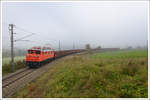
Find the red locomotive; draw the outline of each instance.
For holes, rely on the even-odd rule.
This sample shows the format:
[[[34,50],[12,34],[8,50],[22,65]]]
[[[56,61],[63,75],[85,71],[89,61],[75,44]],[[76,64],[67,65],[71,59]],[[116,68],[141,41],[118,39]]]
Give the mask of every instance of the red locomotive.
[[[26,59],[26,64],[30,67],[40,66],[45,63],[51,61],[53,58],[54,60],[55,52],[55,51],[49,47],[42,47],[44,48],[38,47],[34,47],[32,48],[27,50]]]
[[[27,50],[26,58],[26,62],[27,66],[31,67],[29,68],[37,67],[49,62],[54,59],[57,58],[67,55],[83,51],[85,51],[84,49],[70,50],[57,51],[53,51],[55,50],[49,47],[42,47],[44,48],[38,47],[34,47],[32,48]]]

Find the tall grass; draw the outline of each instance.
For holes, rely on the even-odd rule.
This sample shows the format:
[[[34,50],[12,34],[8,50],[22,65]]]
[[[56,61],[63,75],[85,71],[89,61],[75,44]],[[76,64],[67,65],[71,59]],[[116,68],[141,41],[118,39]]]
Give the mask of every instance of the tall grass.
[[[5,75],[13,72],[12,69],[11,64],[10,60],[11,62],[11,58],[9,57],[5,57],[7,58],[2,58],[2,74]],[[18,56],[16,57],[15,57],[14,61],[15,71],[19,69],[24,68],[26,67],[25,58],[25,56]]]
[[[139,55],[138,54],[144,51],[137,51],[140,52],[135,54],[137,54],[137,59],[134,54],[131,53],[134,57],[129,56],[125,58],[117,57],[119,56],[114,55],[114,52],[110,53],[112,59],[111,60],[109,56],[108,58],[108,53],[106,53],[107,57],[101,58],[103,57],[97,57],[101,54],[95,54],[88,57],[76,56],[66,59],[60,63],[51,68],[50,70],[35,81],[29,84],[21,91],[17,92],[15,96],[13,97],[81,97],[90,98],[94,97],[106,98],[104,97],[111,98],[147,98],[148,96],[148,63],[147,54],[143,53],[144,56],[139,57]],[[130,51],[128,54],[124,51],[125,54],[130,55]],[[103,56],[105,56],[104,53]],[[131,58],[133,59],[128,59]]]
[[[10,63],[11,59],[11,57],[3,57],[2,60],[2,65]],[[25,60],[25,56],[18,56],[14,57],[14,60],[15,62]]]

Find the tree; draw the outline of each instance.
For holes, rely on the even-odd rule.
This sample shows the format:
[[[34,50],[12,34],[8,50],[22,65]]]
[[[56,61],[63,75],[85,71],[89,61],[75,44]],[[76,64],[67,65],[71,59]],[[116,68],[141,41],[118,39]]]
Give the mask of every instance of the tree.
[[[97,49],[101,49],[101,46],[98,46]]]
[[[87,49],[91,49],[90,44],[86,44],[85,47]]]
[[[127,49],[130,50],[132,49],[132,46],[128,46]]]

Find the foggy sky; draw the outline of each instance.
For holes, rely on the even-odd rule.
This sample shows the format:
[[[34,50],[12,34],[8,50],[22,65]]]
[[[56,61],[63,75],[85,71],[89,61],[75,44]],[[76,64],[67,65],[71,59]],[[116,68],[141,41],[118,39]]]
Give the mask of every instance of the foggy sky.
[[[30,40],[30,42],[21,41],[15,42],[15,47],[24,48],[29,48],[33,46],[42,46],[48,43],[54,48],[58,48],[58,44],[60,39],[61,47],[62,49],[69,48],[73,48],[73,43],[75,46],[75,48],[83,48],[85,44],[90,43],[92,47],[100,46],[105,47],[120,47],[135,46],[133,47],[139,46],[143,46],[147,45],[148,35],[148,1],[109,1],[105,2],[102,1],[98,2],[51,2],[43,3],[41,2],[37,3],[33,2],[11,3],[12,2],[3,3],[2,18],[3,18],[2,25],[2,36],[3,48],[7,48],[10,47],[10,34],[8,30],[8,24],[12,23],[16,25],[14,38],[17,39],[30,34],[29,32],[37,33],[36,34],[23,40]]]

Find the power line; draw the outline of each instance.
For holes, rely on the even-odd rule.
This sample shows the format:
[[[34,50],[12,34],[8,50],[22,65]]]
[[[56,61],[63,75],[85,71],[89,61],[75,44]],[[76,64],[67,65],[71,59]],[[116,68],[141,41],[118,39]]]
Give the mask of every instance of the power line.
[[[41,34],[43,33],[33,32],[32,32],[20,27],[21,26],[17,27],[19,26],[16,26],[16,29],[18,29],[27,33],[32,33],[29,35],[33,34],[37,34],[35,35]],[[55,41],[59,41],[57,39],[51,38],[46,38],[49,39],[54,40]]]
[[[16,28],[25,32],[35,34],[34,32],[31,32],[27,30],[20,27],[16,26]],[[36,34],[38,34],[37,32]]]
[[[32,32],[20,27],[21,26],[18,27],[17,25],[16,28],[25,32],[34,34],[39,35],[37,34],[41,34],[43,33],[36,32]],[[53,38],[49,38],[47,39],[51,39],[55,41],[59,41],[58,40]]]
[[[32,32],[20,27],[21,26],[17,26],[14,28],[28,33],[32,33],[30,34],[25,36],[18,39],[14,40],[14,42],[19,41],[30,41],[28,40],[21,40],[23,39],[31,36],[36,34],[36,35],[41,33],[38,33]],[[59,45],[58,47],[60,52],[61,48],[60,43],[60,40],[55,39],[51,38],[47,38],[55,41],[58,41],[59,42],[58,46]],[[73,44],[73,48],[75,49],[75,44]]]
[[[35,34],[36,33],[32,33],[32,34],[27,35],[19,39],[14,40],[14,42],[19,41],[24,41],[22,39],[29,37]]]

